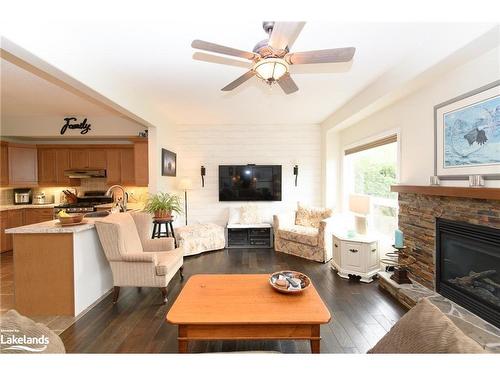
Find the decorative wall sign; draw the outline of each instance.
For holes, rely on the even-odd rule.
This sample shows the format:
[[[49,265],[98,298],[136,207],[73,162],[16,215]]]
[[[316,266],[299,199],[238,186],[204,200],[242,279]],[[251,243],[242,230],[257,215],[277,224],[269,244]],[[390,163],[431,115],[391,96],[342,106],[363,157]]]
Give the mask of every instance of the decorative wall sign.
[[[68,118],[64,118],[64,123],[65,122],[60,131],[60,135],[64,135],[67,129],[78,129],[80,130],[80,134],[87,134],[91,129],[91,124],[87,122],[87,118],[85,118],[82,122],[78,123],[77,121],[78,121],[76,117],[66,117]]]
[[[171,176],[175,177],[176,175],[176,155],[175,153],[168,150],[162,148],[162,176]]]
[[[467,179],[469,175],[482,175],[487,179],[500,179],[500,81],[496,81],[490,84],[438,105],[434,107],[435,133],[435,174],[441,179]]]

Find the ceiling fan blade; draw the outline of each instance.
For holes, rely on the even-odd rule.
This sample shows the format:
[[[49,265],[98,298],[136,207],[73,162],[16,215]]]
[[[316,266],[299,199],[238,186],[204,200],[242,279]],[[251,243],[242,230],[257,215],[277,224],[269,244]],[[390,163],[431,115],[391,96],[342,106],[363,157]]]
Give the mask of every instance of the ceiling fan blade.
[[[290,53],[285,56],[286,61],[291,64],[306,64],[329,63],[347,62],[352,60],[356,49],[353,47],[349,47],[345,48],[342,48],[319,50],[303,52]]]
[[[249,69],[251,68],[252,64],[249,62],[229,58],[217,55],[214,55],[202,52],[195,52],[192,59],[205,62],[221,64]]]
[[[191,45],[194,48],[216,53],[234,56],[237,57],[244,58],[249,60],[253,60],[259,57],[259,55],[252,52],[249,52],[232,48],[204,41],[198,40],[194,40]]]
[[[295,92],[299,90],[299,88],[291,77],[289,73],[287,73],[278,80],[277,82],[286,94],[290,94]]]
[[[244,74],[221,89],[221,91],[230,91],[234,89],[242,84],[251,78],[255,75],[255,71],[254,70],[250,70]]]
[[[288,47],[289,50],[297,38],[305,24],[305,22],[276,22],[273,27],[269,41],[269,45],[276,50],[283,50]]]

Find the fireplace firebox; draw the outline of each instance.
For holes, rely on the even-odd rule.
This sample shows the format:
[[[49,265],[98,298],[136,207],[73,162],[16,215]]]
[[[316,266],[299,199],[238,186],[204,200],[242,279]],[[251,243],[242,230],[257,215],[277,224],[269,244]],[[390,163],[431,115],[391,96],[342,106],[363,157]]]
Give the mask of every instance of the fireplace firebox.
[[[436,288],[437,292],[500,328],[500,230],[484,226],[437,218],[436,223]]]

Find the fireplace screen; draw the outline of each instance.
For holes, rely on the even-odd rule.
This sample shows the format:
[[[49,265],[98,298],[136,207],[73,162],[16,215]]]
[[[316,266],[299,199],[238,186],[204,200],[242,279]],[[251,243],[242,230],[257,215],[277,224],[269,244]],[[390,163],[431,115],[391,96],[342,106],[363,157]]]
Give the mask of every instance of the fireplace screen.
[[[480,316],[484,319],[500,327],[500,230],[492,228],[447,220],[437,219],[436,244],[436,288],[438,292]]]

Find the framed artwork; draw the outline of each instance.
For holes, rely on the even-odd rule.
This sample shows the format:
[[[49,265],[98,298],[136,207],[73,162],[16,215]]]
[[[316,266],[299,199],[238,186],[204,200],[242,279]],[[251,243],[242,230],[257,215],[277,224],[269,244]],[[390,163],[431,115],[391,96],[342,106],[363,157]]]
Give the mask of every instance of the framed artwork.
[[[176,175],[176,153],[170,151],[162,148],[162,176],[171,176],[175,177]]]
[[[500,80],[435,106],[434,111],[435,134],[434,139],[434,173],[441,179],[468,179],[468,175],[481,175],[486,179],[500,179]]]

